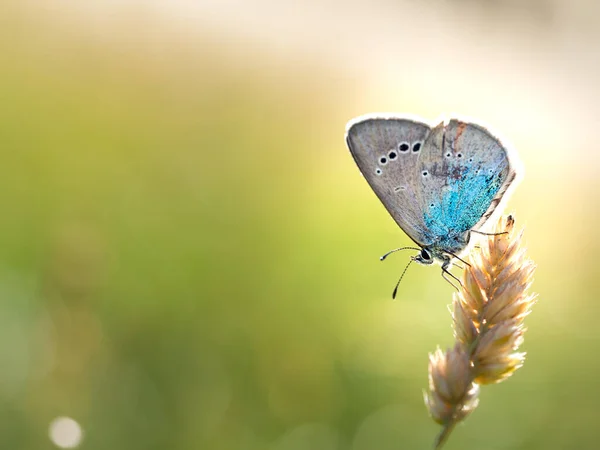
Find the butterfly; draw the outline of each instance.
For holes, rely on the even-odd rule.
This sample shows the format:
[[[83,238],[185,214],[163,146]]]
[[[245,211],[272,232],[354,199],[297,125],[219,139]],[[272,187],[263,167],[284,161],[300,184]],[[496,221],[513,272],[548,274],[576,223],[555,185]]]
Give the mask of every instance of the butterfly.
[[[496,209],[518,175],[516,156],[487,128],[469,121],[452,118],[432,126],[423,119],[412,116],[382,115],[365,115],[349,121],[346,131],[346,142],[359,169],[377,196],[400,227],[420,248],[406,247],[393,250],[382,257],[382,260],[392,252],[409,248],[419,251],[418,255],[412,257],[406,268],[414,261],[428,266],[438,261],[442,267],[442,276],[453,285],[444,275],[448,275],[460,282],[448,269],[454,257],[464,262],[459,256],[468,246],[473,232],[487,234],[479,231]],[[394,298],[403,273],[393,293]]]

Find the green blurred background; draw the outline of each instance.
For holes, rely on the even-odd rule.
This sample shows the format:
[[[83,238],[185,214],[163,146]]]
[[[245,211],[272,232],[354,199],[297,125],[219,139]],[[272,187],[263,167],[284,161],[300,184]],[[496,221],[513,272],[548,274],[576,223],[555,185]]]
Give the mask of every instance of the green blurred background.
[[[0,6],[0,449],[42,449],[77,444],[76,431],[52,421],[62,416],[74,419],[83,431],[82,449],[346,450],[429,449],[438,428],[427,415],[421,394],[427,383],[427,353],[453,344],[448,310],[453,290],[434,269],[411,266],[395,303],[389,297],[408,255],[396,255],[383,264],[377,258],[389,249],[409,243],[362,179],[344,143],[345,122],[360,114],[381,111],[411,112],[431,119],[452,112],[478,117],[501,131],[518,150],[527,172],[507,207],[525,229],[529,255],[538,265],[534,288],[540,299],[527,323],[525,366],[504,384],[483,387],[479,409],[451,436],[447,449],[590,449],[599,447],[598,277],[599,155],[596,133],[600,120],[600,12],[596,2],[547,0],[345,2],[207,1],[5,0]]]

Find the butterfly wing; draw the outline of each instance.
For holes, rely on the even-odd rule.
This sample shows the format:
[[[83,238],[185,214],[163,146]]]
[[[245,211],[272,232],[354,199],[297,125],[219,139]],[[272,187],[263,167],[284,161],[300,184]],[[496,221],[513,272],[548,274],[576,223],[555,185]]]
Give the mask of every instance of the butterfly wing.
[[[347,127],[346,140],[351,153],[361,172],[371,187],[390,214],[406,234],[420,246],[429,245],[424,219],[417,167],[423,144],[431,129],[428,124],[415,119],[396,117],[384,117],[364,116],[350,122]]]
[[[469,230],[482,226],[494,211],[516,176],[515,168],[510,159],[507,150],[498,139],[485,128],[475,124],[453,119],[446,124],[441,123],[432,130],[424,144],[418,167],[422,196],[425,225],[432,235],[450,240],[464,237]],[[454,246],[453,250],[460,251],[460,246]]]

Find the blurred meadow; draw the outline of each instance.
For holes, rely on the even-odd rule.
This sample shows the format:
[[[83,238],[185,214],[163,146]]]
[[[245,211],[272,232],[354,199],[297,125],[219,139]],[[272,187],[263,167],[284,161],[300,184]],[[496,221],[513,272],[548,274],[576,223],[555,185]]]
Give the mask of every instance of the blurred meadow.
[[[451,436],[446,449],[598,449],[600,342],[598,288],[600,153],[595,133],[600,126],[600,5],[590,0],[405,0],[280,2],[276,1],[4,0],[0,12],[0,449],[27,450],[75,446],[83,449],[346,450],[429,449],[439,428],[428,416],[422,394],[427,385],[427,353],[453,344],[449,310],[453,290],[435,269],[412,265],[393,303],[390,293],[409,256],[398,253],[382,264],[378,258],[389,249],[411,243],[386,212],[357,170],[344,142],[345,123],[355,116],[378,111],[411,112],[432,120],[441,114],[460,113],[488,122],[515,146],[525,167],[525,177],[507,205],[525,231],[529,255],[538,265],[534,287],[540,298],[526,324],[527,364],[505,383],[483,387],[480,406]]]

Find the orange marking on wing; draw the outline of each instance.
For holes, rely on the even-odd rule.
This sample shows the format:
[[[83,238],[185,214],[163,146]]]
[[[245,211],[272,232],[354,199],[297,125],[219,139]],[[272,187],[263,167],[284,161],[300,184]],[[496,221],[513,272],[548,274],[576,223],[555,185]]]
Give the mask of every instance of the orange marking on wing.
[[[459,122],[457,129],[456,137],[455,138],[455,142],[458,141],[463,133],[467,126],[467,123],[463,122]]]

